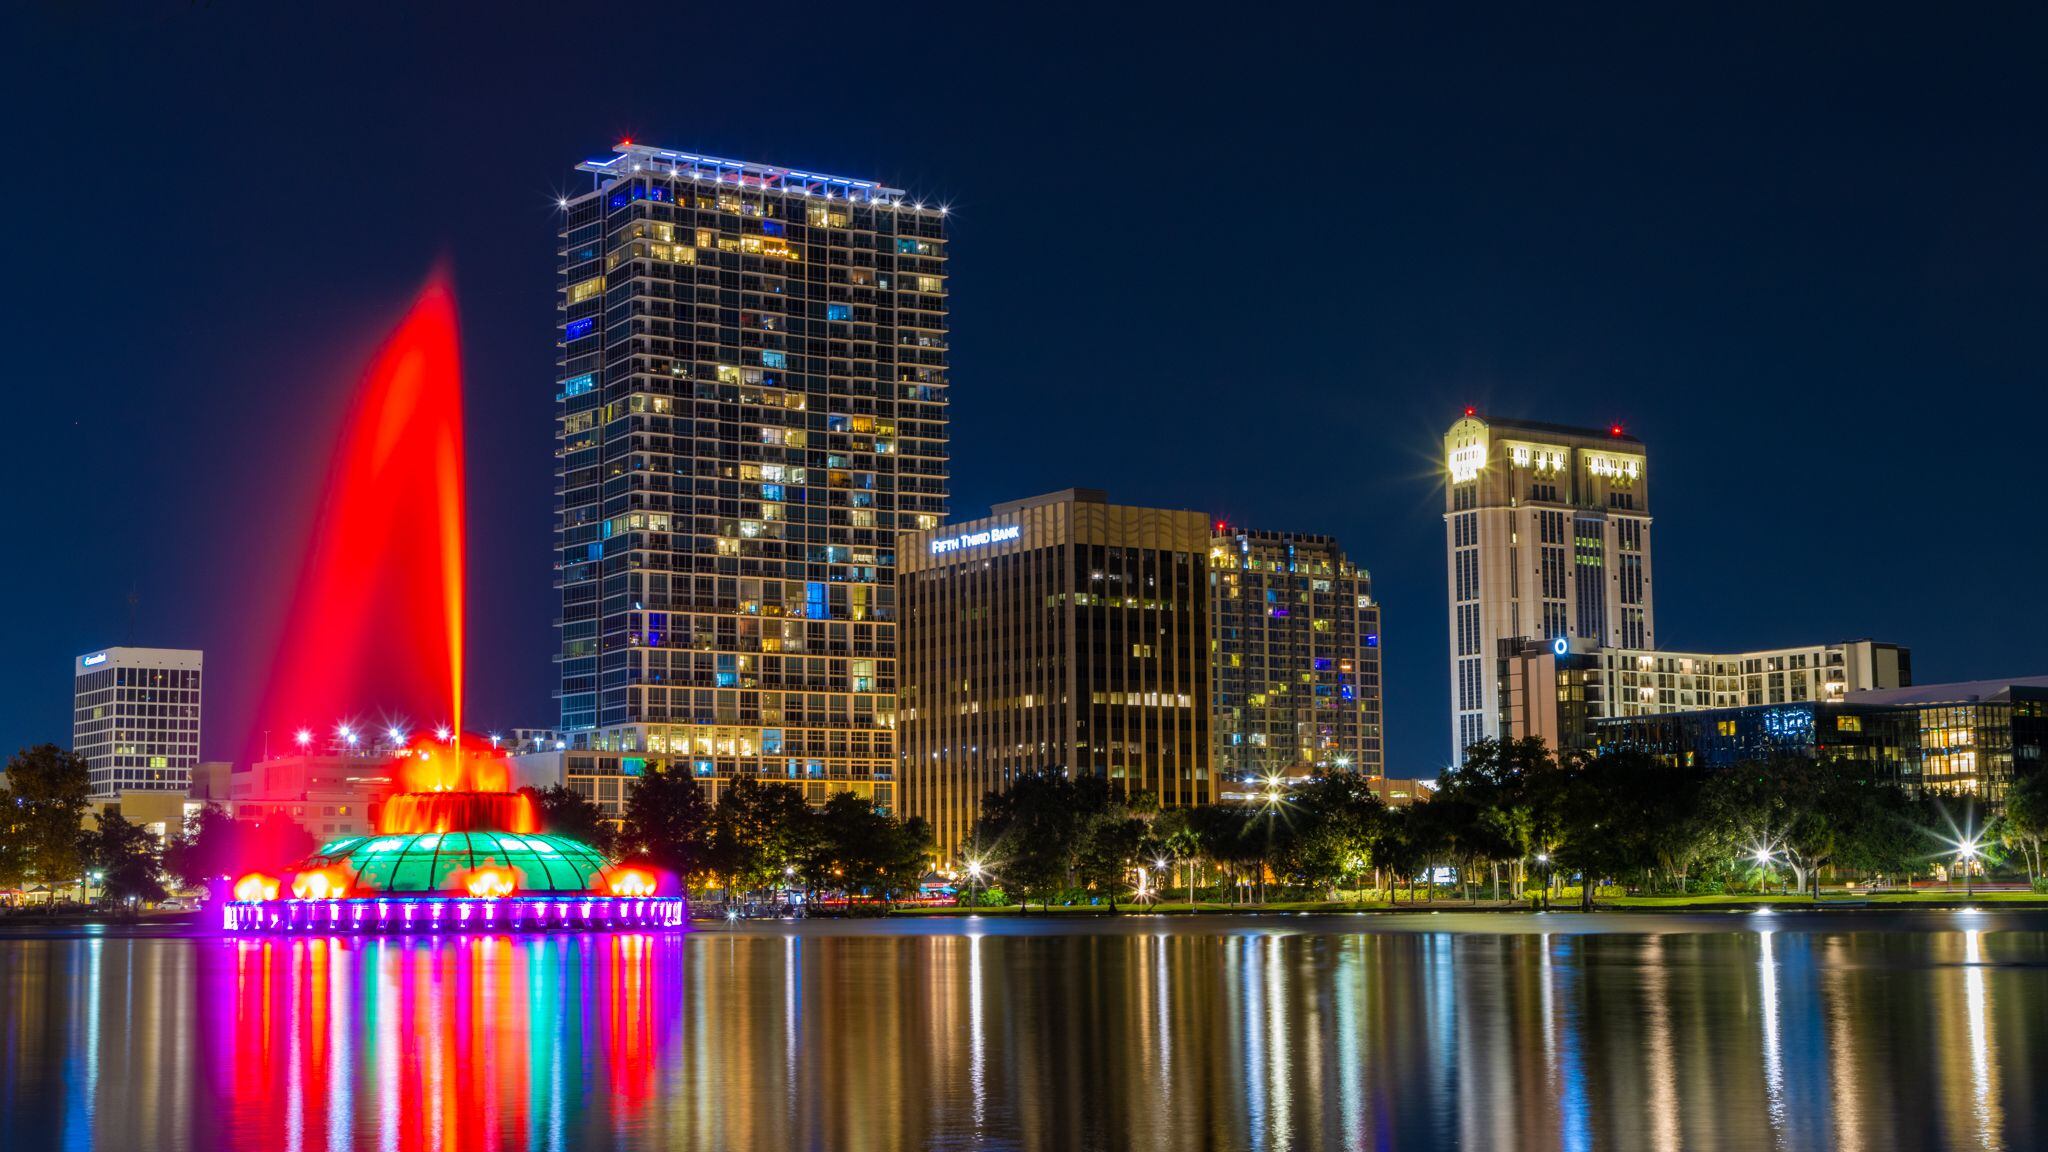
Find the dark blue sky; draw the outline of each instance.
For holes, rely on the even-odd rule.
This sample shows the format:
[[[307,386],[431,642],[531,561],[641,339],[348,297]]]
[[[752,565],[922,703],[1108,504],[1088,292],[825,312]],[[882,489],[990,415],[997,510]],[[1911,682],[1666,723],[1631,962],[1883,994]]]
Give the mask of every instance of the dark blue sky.
[[[0,593],[14,607],[0,679],[0,748],[69,737],[69,658],[127,634],[127,592],[139,592],[135,641],[208,650],[207,753],[239,749],[345,391],[434,258],[449,257],[462,298],[471,431],[471,717],[496,726],[551,723],[552,200],[576,161],[621,137],[881,180],[953,204],[954,513],[1069,484],[1105,487],[1120,501],[1204,508],[1243,523],[1333,533],[1373,572],[1385,606],[1391,772],[1432,773],[1447,745],[1439,436],[1462,407],[1597,426],[1619,420],[1650,444],[1656,483],[1659,634],[1666,647],[1719,648],[1876,636],[1912,645],[1919,680],[2048,672],[2048,618],[2029,607],[2048,547],[2039,528],[2042,343],[2048,328],[2048,84],[2040,10],[1686,6],[1561,13],[1540,6],[1341,16],[1274,5],[1197,6],[641,5],[372,16],[345,5],[19,4],[0,17],[0,70],[15,166],[5,191],[8,548]]]

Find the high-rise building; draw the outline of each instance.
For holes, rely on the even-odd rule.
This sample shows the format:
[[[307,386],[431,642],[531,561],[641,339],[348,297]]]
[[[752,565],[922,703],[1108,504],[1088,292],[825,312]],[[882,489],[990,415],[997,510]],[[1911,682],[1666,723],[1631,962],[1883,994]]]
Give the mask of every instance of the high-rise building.
[[[625,143],[578,166],[594,187],[561,202],[557,541],[561,730],[571,747],[635,752],[689,769],[717,795],[722,782],[739,774],[807,781],[893,803],[897,531],[938,525],[947,497],[946,211],[868,181]]]
[[[899,713],[906,811],[932,823],[941,862],[956,859],[987,792],[1002,789],[1019,774],[1046,769],[1100,776],[1154,796],[1165,806],[1215,800],[1210,768],[1208,522],[1204,513],[1111,505],[1103,492],[1076,489],[995,506],[988,517],[904,535],[900,568],[902,704]]]
[[[1604,431],[1480,416],[1470,410],[1445,434],[1447,555],[1453,762],[1474,742],[1502,736],[1498,668],[1502,641],[1529,638],[1636,650],[1655,648],[1647,449],[1617,426]]]
[[[1255,788],[1275,778],[1299,779],[1322,772],[1351,771],[1378,777],[1383,771],[1380,615],[1368,572],[1353,565],[1331,537],[1219,527],[1210,547],[1212,762],[1220,790]]]
[[[74,711],[73,750],[87,761],[94,801],[111,801],[128,792],[187,793],[193,769],[199,762],[203,651],[116,646],[80,656],[74,661]]]

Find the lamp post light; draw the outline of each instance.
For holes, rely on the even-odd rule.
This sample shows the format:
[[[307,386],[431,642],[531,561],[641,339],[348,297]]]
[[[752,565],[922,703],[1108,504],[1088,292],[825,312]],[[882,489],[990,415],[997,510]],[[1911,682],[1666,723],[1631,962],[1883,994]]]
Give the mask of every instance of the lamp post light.
[[[969,880],[970,906],[978,906],[978,898],[977,889],[981,884],[984,874],[984,867],[981,861],[977,859],[970,859],[967,864],[967,873]]]
[[[1547,910],[1550,903],[1552,873],[1549,867],[1550,858],[1547,851],[1540,851],[1534,856],[1544,881],[1541,900],[1543,908]]]
[[[1966,841],[1958,847],[1960,865],[1964,871],[1966,884],[1966,900],[1973,897],[1973,881],[1974,873],[1973,864],[1977,854],[1977,846],[1975,842]]]

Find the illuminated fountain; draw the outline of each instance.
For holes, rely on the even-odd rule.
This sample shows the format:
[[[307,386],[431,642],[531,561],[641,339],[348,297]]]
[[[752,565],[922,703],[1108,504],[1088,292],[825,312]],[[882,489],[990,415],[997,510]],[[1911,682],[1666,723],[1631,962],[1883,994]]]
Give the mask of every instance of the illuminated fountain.
[[[615,864],[585,843],[542,833],[532,799],[512,790],[504,751],[462,734],[464,552],[460,380],[453,296],[438,274],[371,367],[338,445],[262,710],[268,716],[333,715],[336,703],[384,693],[429,712],[446,707],[456,722],[433,739],[400,744],[373,835],[337,838],[288,868],[245,874],[223,906],[223,927],[230,931],[457,931],[670,926],[684,923],[688,908],[673,879],[642,867]]]
[[[664,879],[648,868],[616,864],[579,840],[540,833],[538,814],[529,796],[509,790],[509,767],[501,749],[474,740],[417,744],[393,760],[393,792],[377,811],[376,834],[334,840],[276,876],[253,872],[239,881],[222,923],[229,931],[405,932],[674,926],[685,922],[688,906],[680,893],[663,894]]]

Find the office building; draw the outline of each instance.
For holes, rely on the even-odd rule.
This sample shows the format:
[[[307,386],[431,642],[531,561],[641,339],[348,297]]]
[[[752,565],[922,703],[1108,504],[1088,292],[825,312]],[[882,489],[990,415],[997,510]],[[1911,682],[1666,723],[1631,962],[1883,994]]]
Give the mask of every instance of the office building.
[[[1639,749],[1675,765],[1723,766],[1787,755],[1838,757],[1870,765],[1874,775],[1920,793],[1978,798],[1996,806],[2016,775],[2048,768],[2048,676],[1851,691],[1828,698],[1602,719],[1588,726],[1597,749]]]
[[[114,647],[79,656],[74,660],[74,723],[72,747],[87,763],[93,800],[98,807],[126,793],[162,793],[182,798],[189,790],[192,772],[200,758],[203,652],[195,650]]]
[[[561,731],[570,748],[627,753],[685,764],[715,798],[723,782],[741,774],[821,784],[894,804],[897,532],[940,524],[947,498],[947,319],[945,210],[868,181],[625,143],[578,166],[592,187],[561,202],[557,481]]]
[[[1331,537],[1235,529],[1219,524],[1210,546],[1212,766],[1221,790],[1279,779],[1295,781],[1320,773],[1350,771],[1378,777],[1383,771],[1379,606],[1373,598],[1369,573],[1353,565]]]
[[[902,612],[900,735],[904,761],[905,810],[932,823],[941,861],[955,860],[987,792],[1002,789],[1019,774],[1046,769],[1105,777],[1173,805],[1209,802],[1215,795],[1210,772],[1208,521],[1202,513],[1112,505],[1100,491],[1075,489],[995,506],[987,517],[905,534],[900,547],[899,589]]]
[[[1604,648],[1562,636],[1552,641],[1510,640],[1501,641],[1497,691],[1503,738],[1539,737],[1557,749],[1586,750],[1597,744],[1594,723],[1610,719],[1750,706],[1842,701],[1857,693],[1911,684],[1911,652],[1903,646],[1864,639],[1838,643],[1725,654]]]
[[[1655,649],[1647,448],[1617,426],[1603,430],[1483,417],[1469,410],[1445,435],[1447,568],[1449,597],[1453,763],[1475,741],[1502,736],[1497,662],[1502,640],[1575,641],[1601,647],[1640,650]]]

